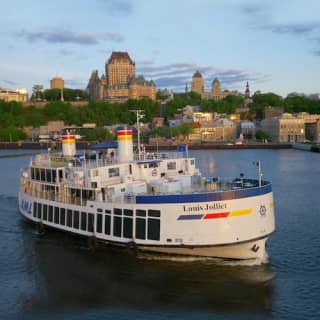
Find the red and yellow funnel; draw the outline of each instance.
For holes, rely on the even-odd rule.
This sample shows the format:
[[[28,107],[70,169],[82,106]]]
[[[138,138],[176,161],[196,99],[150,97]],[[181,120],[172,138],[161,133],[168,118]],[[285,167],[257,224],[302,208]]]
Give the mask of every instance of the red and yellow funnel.
[[[119,128],[117,132],[118,148],[118,157],[120,162],[125,162],[134,160],[133,159],[133,150],[132,135],[132,131],[131,129],[123,128]]]

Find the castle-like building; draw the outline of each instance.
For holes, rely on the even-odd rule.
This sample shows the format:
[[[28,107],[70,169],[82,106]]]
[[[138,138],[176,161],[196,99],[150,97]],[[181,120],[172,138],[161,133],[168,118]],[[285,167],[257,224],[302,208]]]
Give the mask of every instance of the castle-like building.
[[[127,52],[112,52],[112,53],[105,66],[105,75],[99,77],[97,69],[92,72],[87,88],[87,92],[90,100],[125,101],[129,99],[133,99],[148,98],[152,100],[156,100],[156,86],[154,82],[145,80],[142,75],[136,77],[135,62],[132,60]]]
[[[191,91],[195,92],[199,94],[200,94],[202,99],[209,99],[220,100],[231,94],[228,90],[224,90],[223,92],[221,89],[221,85],[220,81],[216,78],[213,80],[212,84],[211,91],[207,92],[205,90],[204,84],[204,80],[200,72],[196,71],[193,76],[192,79]]]

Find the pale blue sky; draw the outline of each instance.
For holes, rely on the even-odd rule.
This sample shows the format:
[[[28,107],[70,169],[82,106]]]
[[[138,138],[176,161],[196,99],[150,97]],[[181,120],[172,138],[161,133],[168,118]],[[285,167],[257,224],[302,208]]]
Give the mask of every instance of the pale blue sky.
[[[29,1],[15,0],[0,0],[0,87],[15,89],[19,87],[25,87],[30,91],[34,84],[41,84],[48,89],[50,79],[57,74],[66,80],[66,87],[85,88],[92,70],[97,69],[100,75],[104,72],[104,66],[112,51],[127,51],[136,63],[137,73],[154,80],[161,89],[167,87],[176,91],[183,91],[186,83],[190,86],[192,74],[199,69],[206,80],[208,90],[212,81],[216,76],[220,79],[223,89],[243,91],[248,80],[252,91],[274,92],[284,96],[291,92],[303,92],[307,94],[319,92],[320,74],[320,0],[271,0],[267,1],[249,0],[75,0],[33,0]]]

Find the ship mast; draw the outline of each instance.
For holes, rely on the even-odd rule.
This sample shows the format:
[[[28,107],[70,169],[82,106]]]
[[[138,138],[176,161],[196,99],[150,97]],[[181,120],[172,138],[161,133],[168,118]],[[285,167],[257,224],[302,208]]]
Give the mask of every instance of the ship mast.
[[[143,111],[139,109],[135,109],[137,110],[129,110],[132,112],[136,113],[136,117],[137,133],[138,154],[138,158],[140,161],[141,155],[141,150],[140,133],[140,119],[142,119],[144,115],[143,116]]]

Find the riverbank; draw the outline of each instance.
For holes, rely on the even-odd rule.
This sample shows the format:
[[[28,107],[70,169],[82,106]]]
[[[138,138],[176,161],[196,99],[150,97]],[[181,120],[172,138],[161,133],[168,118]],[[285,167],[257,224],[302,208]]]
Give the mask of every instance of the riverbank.
[[[190,144],[189,147],[190,150],[199,150],[222,149],[288,149],[292,148],[292,145],[288,143],[252,143],[248,144]],[[0,149],[7,149],[11,150],[18,149],[27,150],[31,150],[46,149],[51,148],[52,150],[57,149],[61,149],[60,144],[32,142],[0,142]],[[176,150],[177,146],[175,145],[145,145],[146,151],[163,150]],[[93,143],[82,141],[77,143],[77,149],[86,149]]]

